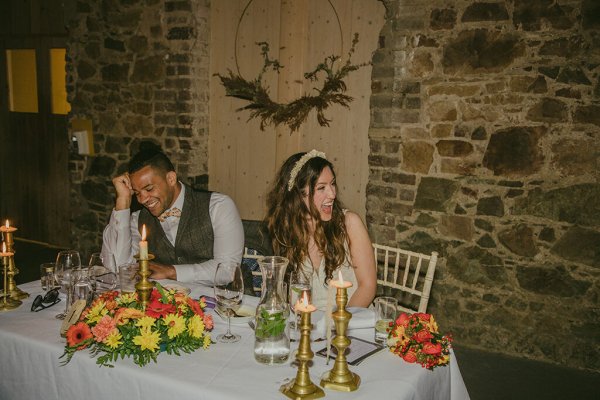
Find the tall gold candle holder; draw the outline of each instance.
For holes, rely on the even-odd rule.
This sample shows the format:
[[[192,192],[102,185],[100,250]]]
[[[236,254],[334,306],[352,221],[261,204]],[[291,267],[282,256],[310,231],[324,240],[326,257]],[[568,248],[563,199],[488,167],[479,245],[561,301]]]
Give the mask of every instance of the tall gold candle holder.
[[[336,335],[332,342],[337,351],[337,355],[332,369],[324,375],[320,383],[321,386],[327,389],[349,392],[357,390],[360,385],[360,377],[349,370],[346,357],[345,352],[351,341],[346,335],[348,324],[352,316],[345,308],[348,300],[347,291],[347,287],[352,285],[348,282],[343,282],[340,278],[340,283],[332,282],[337,288],[336,297],[337,311],[332,314],[332,318],[335,324],[336,330]]]
[[[150,254],[142,258],[138,255],[134,256],[138,261],[139,265],[139,269],[138,273],[141,278],[139,282],[135,286],[139,301],[140,301],[143,308],[145,308],[149,301],[151,292],[154,287],[154,283],[148,280],[151,273],[148,267],[150,261],[154,259],[154,255]]]
[[[12,253],[8,261],[8,286],[4,286],[4,292],[9,294],[10,298],[17,301],[29,297],[29,293],[23,291],[17,287],[14,277],[19,274],[19,271],[15,264],[14,257],[14,245],[13,234],[17,229],[17,228],[9,226],[7,219],[6,225],[0,226],[0,231],[3,234],[7,252]]]
[[[5,289],[8,287],[9,261],[13,254],[12,252],[7,251],[6,247],[6,243],[3,243],[2,253],[0,253],[2,259],[3,271],[3,289],[2,300],[0,303],[0,311],[9,311],[18,308],[22,303],[20,300],[11,298],[10,292]]]
[[[311,349],[310,338],[310,333],[312,328],[311,319],[311,312],[316,309],[312,306],[305,306],[301,314],[301,322],[300,327],[301,335],[296,356],[299,365],[296,377],[290,382],[281,386],[280,391],[289,398],[297,400],[304,399],[317,399],[325,396],[324,390],[314,384],[310,378],[308,365],[315,355]]]

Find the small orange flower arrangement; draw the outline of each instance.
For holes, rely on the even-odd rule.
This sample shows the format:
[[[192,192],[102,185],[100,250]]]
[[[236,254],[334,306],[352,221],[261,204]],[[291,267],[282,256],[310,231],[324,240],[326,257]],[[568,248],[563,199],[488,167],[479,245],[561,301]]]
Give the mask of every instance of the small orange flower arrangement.
[[[388,343],[390,351],[402,357],[406,362],[413,363],[418,363],[430,370],[438,366],[444,366],[448,364],[450,359],[450,351],[452,339],[451,335],[443,335],[439,333],[437,324],[434,319],[433,315],[424,313],[417,313],[411,314],[401,313],[394,323],[390,323],[390,332],[388,338]]]
[[[136,364],[143,366],[152,361],[157,362],[157,356],[162,350],[170,354],[190,353],[200,348],[206,349],[212,344],[209,332],[213,327],[212,316],[204,312],[206,305],[204,298],[195,300],[174,290],[167,290],[158,283],[152,290],[150,300],[144,310],[140,304],[136,293],[126,294],[114,291],[102,294],[88,307],[82,313],[78,322],[70,327],[66,333],[66,342],[63,365],[68,363],[77,351],[89,348],[92,357],[97,357],[97,364],[110,367],[118,358],[131,357]]]

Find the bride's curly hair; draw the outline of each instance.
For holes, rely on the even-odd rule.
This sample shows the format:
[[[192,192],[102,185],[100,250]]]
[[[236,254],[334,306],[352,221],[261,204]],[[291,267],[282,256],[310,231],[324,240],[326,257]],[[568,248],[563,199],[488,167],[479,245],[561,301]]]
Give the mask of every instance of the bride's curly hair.
[[[346,259],[345,244],[348,237],[345,222],[343,207],[337,197],[333,204],[332,217],[330,221],[322,221],[319,212],[312,200],[318,178],[325,167],[329,167],[335,178],[335,172],[332,164],[326,159],[319,157],[310,158],[300,170],[293,183],[291,190],[287,190],[291,172],[300,158],[307,153],[297,153],[288,158],[279,170],[272,188],[267,196],[267,212],[265,220],[272,239],[272,246],[275,254],[288,258],[290,262],[289,272],[300,270],[302,264],[309,256],[308,246],[311,233],[311,219],[314,226],[314,241],[325,260],[325,283],[332,279],[334,270],[338,268]],[[304,201],[304,196],[308,196],[309,208]],[[308,194],[304,191],[308,186]]]

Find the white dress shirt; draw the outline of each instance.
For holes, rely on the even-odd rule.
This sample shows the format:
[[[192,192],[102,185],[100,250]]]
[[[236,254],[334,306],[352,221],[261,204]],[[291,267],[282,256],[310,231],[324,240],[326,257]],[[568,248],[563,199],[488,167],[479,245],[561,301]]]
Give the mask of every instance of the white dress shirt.
[[[244,234],[243,227],[236,205],[230,197],[220,193],[212,192],[209,204],[209,214],[211,221],[214,235],[213,250],[213,259],[197,264],[186,264],[174,265],[177,275],[177,280],[183,282],[196,282],[206,285],[212,285],[217,266],[220,262],[240,262],[242,257],[244,245]],[[133,256],[139,252],[139,243],[142,234],[138,231],[138,223],[139,211],[131,213],[129,208],[112,212],[109,223],[103,233],[102,255],[105,265],[117,272],[116,266],[136,261]],[[160,223],[169,241],[174,245],[180,218],[176,217],[169,217]],[[182,189],[178,197],[172,206],[183,210],[184,197],[186,188],[182,183]]]

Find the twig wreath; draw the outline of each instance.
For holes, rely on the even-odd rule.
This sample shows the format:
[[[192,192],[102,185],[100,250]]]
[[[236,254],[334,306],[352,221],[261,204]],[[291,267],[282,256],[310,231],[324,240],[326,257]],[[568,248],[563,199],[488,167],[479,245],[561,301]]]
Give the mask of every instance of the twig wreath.
[[[336,68],[335,64],[341,56],[328,56],[312,71],[304,74],[304,78],[312,82],[317,81],[319,72],[325,72],[325,79],[321,88],[314,88],[316,95],[305,95],[287,104],[277,103],[271,99],[267,87],[263,86],[262,77],[269,69],[278,73],[283,67],[278,60],[269,58],[269,44],[265,42],[257,42],[264,60],[264,64],[257,78],[251,81],[244,79],[239,73],[235,74],[229,69],[229,77],[216,73],[225,88],[226,96],[234,97],[251,102],[235,111],[250,110],[249,120],[255,118],[260,119],[260,129],[262,130],[269,125],[277,126],[281,124],[288,125],[293,134],[307,118],[311,110],[316,109],[318,123],[322,126],[329,126],[330,119],[326,118],[324,112],[331,104],[338,104],[348,108],[353,98],[345,94],[347,87],[343,79],[351,72],[371,63],[352,64],[350,59],[358,42],[358,34],[356,33],[353,38],[352,45],[348,53],[348,60],[341,66]]]

